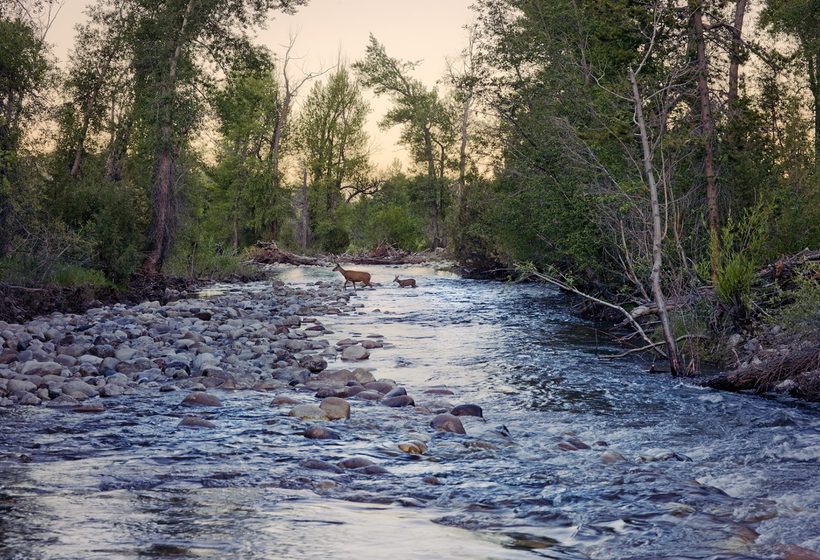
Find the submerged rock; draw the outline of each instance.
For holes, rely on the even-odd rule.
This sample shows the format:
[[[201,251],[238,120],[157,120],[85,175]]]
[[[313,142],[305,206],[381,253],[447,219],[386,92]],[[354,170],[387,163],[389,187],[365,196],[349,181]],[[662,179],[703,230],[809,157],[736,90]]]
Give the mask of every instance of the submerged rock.
[[[201,406],[218,407],[222,406],[222,402],[217,397],[202,391],[194,391],[186,396],[181,404],[187,406]]]
[[[438,431],[449,432],[461,434],[467,434],[460,419],[452,414],[446,413],[436,415],[430,423],[431,427]]]

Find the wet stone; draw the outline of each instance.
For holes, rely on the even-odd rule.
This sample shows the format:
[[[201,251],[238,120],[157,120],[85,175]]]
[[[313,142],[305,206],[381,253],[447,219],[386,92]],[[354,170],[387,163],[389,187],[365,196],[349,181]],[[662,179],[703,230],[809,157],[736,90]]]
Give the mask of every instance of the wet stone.
[[[83,413],[100,413],[105,411],[105,406],[100,402],[93,402],[95,403],[82,404],[77,406],[72,409],[74,412]]]
[[[301,404],[296,406],[289,412],[289,416],[296,417],[305,420],[329,420],[327,413],[323,409],[318,406],[310,404]]]
[[[353,457],[342,460],[337,465],[346,469],[358,469],[376,465],[373,461],[367,458],[363,457]]]
[[[473,404],[463,404],[455,406],[451,409],[450,413],[455,416],[472,416],[476,417],[483,418],[483,411],[481,407],[477,405]]]
[[[326,461],[315,459],[308,459],[301,462],[300,464],[304,469],[316,470],[338,474],[344,472],[342,468]]]
[[[350,419],[350,404],[345,399],[331,396],[323,399],[319,406],[331,420],[344,419]]]
[[[276,395],[272,400],[269,405],[270,406],[291,405],[295,405],[299,404],[299,401],[291,397],[284,395]]]
[[[334,430],[321,425],[312,425],[304,431],[304,437],[311,439],[340,439],[340,434]]]
[[[386,397],[380,402],[384,405],[390,407],[394,407],[415,406],[415,402],[413,398],[407,395],[400,395],[398,396],[390,397]]]
[[[214,428],[216,424],[206,419],[204,419],[194,415],[185,415],[179,423],[177,427],[204,428]]]
[[[432,428],[438,431],[449,432],[461,434],[467,434],[460,419],[452,414],[444,413],[445,414],[440,414],[434,417],[430,424]]]
[[[187,406],[201,406],[218,407],[222,406],[222,402],[216,397],[205,392],[192,392],[187,395],[181,404]]]
[[[354,346],[349,346],[343,350],[342,355],[342,360],[353,361],[358,361],[367,359],[370,355],[368,351],[360,345],[352,345]]]
[[[384,397],[380,392],[367,390],[357,393],[354,398],[360,400],[380,400]]]

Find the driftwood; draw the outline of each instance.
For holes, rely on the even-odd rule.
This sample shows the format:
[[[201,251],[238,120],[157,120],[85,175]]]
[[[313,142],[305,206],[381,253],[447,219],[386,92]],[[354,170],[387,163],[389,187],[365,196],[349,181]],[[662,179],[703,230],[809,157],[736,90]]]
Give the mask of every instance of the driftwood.
[[[256,262],[264,264],[280,264],[303,265],[323,265],[328,263],[320,258],[299,255],[280,249],[275,242],[263,242],[261,241],[256,243],[251,252],[251,259]]]
[[[820,263],[820,250],[811,250],[805,249],[795,254],[783,256],[773,263],[762,268],[757,271],[758,278],[765,280],[775,280],[780,282],[784,282],[789,280],[807,263],[813,262]],[[820,280],[816,275],[816,271],[808,273],[814,274],[816,280]]]
[[[381,244],[372,250],[364,253],[350,254],[346,253],[339,256],[339,260],[356,264],[365,265],[378,265],[421,264],[427,262],[436,257],[436,254],[426,253],[414,253],[394,248],[388,244]]]

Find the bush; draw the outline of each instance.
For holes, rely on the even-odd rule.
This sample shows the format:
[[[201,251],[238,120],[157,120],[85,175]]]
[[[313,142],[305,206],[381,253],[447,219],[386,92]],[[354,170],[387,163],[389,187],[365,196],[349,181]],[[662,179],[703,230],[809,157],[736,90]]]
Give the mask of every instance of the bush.
[[[66,265],[59,268],[56,272],[54,277],[54,281],[56,285],[64,287],[81,286],[106,286],[110,284],[104,273],[97,269],[84,268],[76,265]]]
[[[346,229],[339,225],[327,222],[322,222],[316,227],[315,236],[316,243],[322,251],[333,254],[339,254],[344,252],[350,244],[350,237]]]
[[[788,331],[799,334],[807,334],[820,332],[820,282],[816,279],[820,277],[820,265],[815,265],[802,273],[796,276],[796,286],[794,290],[781,294],[781,304],[771,318],[770,322],[781,326]]]

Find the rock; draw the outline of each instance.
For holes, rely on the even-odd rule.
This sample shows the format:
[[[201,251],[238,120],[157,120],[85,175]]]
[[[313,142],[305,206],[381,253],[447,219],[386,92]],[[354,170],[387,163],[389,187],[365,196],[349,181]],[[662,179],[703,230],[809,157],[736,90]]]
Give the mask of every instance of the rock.
[[[299,401],[288,396],[282,395],[278,395],[273,398],[269,405],[269,406],[290,405],[295,405],[299,404]]]
[[[348,361],[356,361],[363,360],[369,358],[369,352],[364,348],[360,345],[356,344],[358,345],[349,346],[344,349],[342,353],[342,359]]]
[[[360,392],[356,394],[354,398],[360,400],[380,400],[384,397],[381,393],[374,391],[366,390]]]
[[[13,350],[9,349],[3,351],[0,355],[0,365],[10,364],[18,360],[18,353]],[[0,339],[0,345],[2,342]]]
[[[33,394],[33,393],[25,392],[21,393],[18,399],[18,404],[25,405],[36,406],[41,404],[42,400]]]
[[[77,406],[72,409],[74,412],[85,413],[99,413],[105,411],[105,406],[100,402],[93,402],[95,403],[82,404]]]
[[[376,465],[373,461],[367,458],[361,457],[354,457],[345,459],[336,464],[341,467],[347,469],[357,469],[361,468]]]
[[[299,365],[312,373],[317,373],[326,369],[328,365],[326,361],[319,356],[313,355],[308,355],[310,356],[305,356],[299,360]]]
[[[49,374],[58,375],[62,372],[63,366],[57,362],[51,361],[45,362],[29,361],[24,363],[20,372],[25,375],[45,375]]]
[[[328,420],[330,419],[324,410],[318,406],[310,404],[301,404],[296,406],[289,412],[289,416],[296,417],[305,420]]]
[[[57,397],[46,404],[47,407],[54,408],[72,408],[77,406],[80,404],[78,400],[68,395],[62,394]]]
[[[403,452],[413,455],[421,455],[427,452],[427,446],[423,442],[415,440],[399,443],[398,446]]]
[[[620,453],[616,451],[612,450],[608,450],[601,454],[601,459],[604,464],[614,464],[614,463],[626,461],[626,458]]]
[[[340,370],[325,370],[319,373],[316,378],[320,383],[337,387],[342,387],[352,381],[365,385],[370,382],[374,381],[372,374],[363,368],[358,368],[352,371],[344,369]]]
[[[438,388],[434,388],[432,389],[428,389],[424,391],[425,394],[434,395],[446,396],[450,396],[455,394],[454,392],[448,389]]]
[[[97,366],[101,364],[104,358],[90,354],[85,354],[77,357],[77,362],[80,364],[89,364],[95,366]]]
[[[318,470],[338,474],[343,472],[343,469],[326,461],[314,459],[308,459],[301,462],[300,465],[304,468],[314,470]]]
[[[340,439],[340,434],[334,430],[315,424],[307,428],[304,432],[304,436],[310,439]]]
[[[483,418],[483,411],[481,407],[477,405],[473,404],[463,404],[455,406],[451,409],[450,413],[455,416],[472,416],[476,417]]]
[[[222,402],[216,397],[203,391],[196,391],[188,394],[184,399],[181,404],[187,406],[203,406],[218,407],[222,406]]]
[[[368,350],[376,348],[380,348],[383,347],[383,343],[381,341],[373,340],[364,340],[360,342],[362,347]]]
[[[98,389],[83,381],[78,379],[77,379],[66,382],[63,386],[63,392],[67,394],[80,393],[88,397],[98,396]]]
[[[100,390],[100,396],[108,398],[117,397],[122,396],[125,392],[125,388],[123,385],[115,384],[107,384]]]
[[[400,395],[398,396],[390,397],[386,397],[381,400],[382,404],[389,407],[394,407],[415,406],[415,402],[413,398],[407,395]]]
[[[393,384],[383,381],[374,381],[363,384],[366,389],[373,391],[378,391],[379,393],[386,394],[393,390],[395,386]]]
[[[185,415],[179,423],[177,427],[204,428],[214,428],[215,424],[209,420],[198,417],[194,415]]]
[[[403,387],[399,386],[394,388],[387,393],[385,395],[386,398],[400,396],[407,395],[406,389]]]
[[[322,400],[319,406],[331,420],[344,419],[350,419],[350,404],[345,399],[331,396]]]
[[[795,545],[788,544],[781,547],[783,554],[783,560],[820,560],[820,553]]]
[[[16,379],[9,379],[7,383],[7,387],[6,389],[9,394],[15,394],[30,393],[36,391],[37,387],[34,383],[26,380]]]
[[[451,432],[461,434],[467,434],[462,423],[458,417],[448,413],[443,414],[440,414],[434,417],[430,424],[435,429],[438,431]]]

